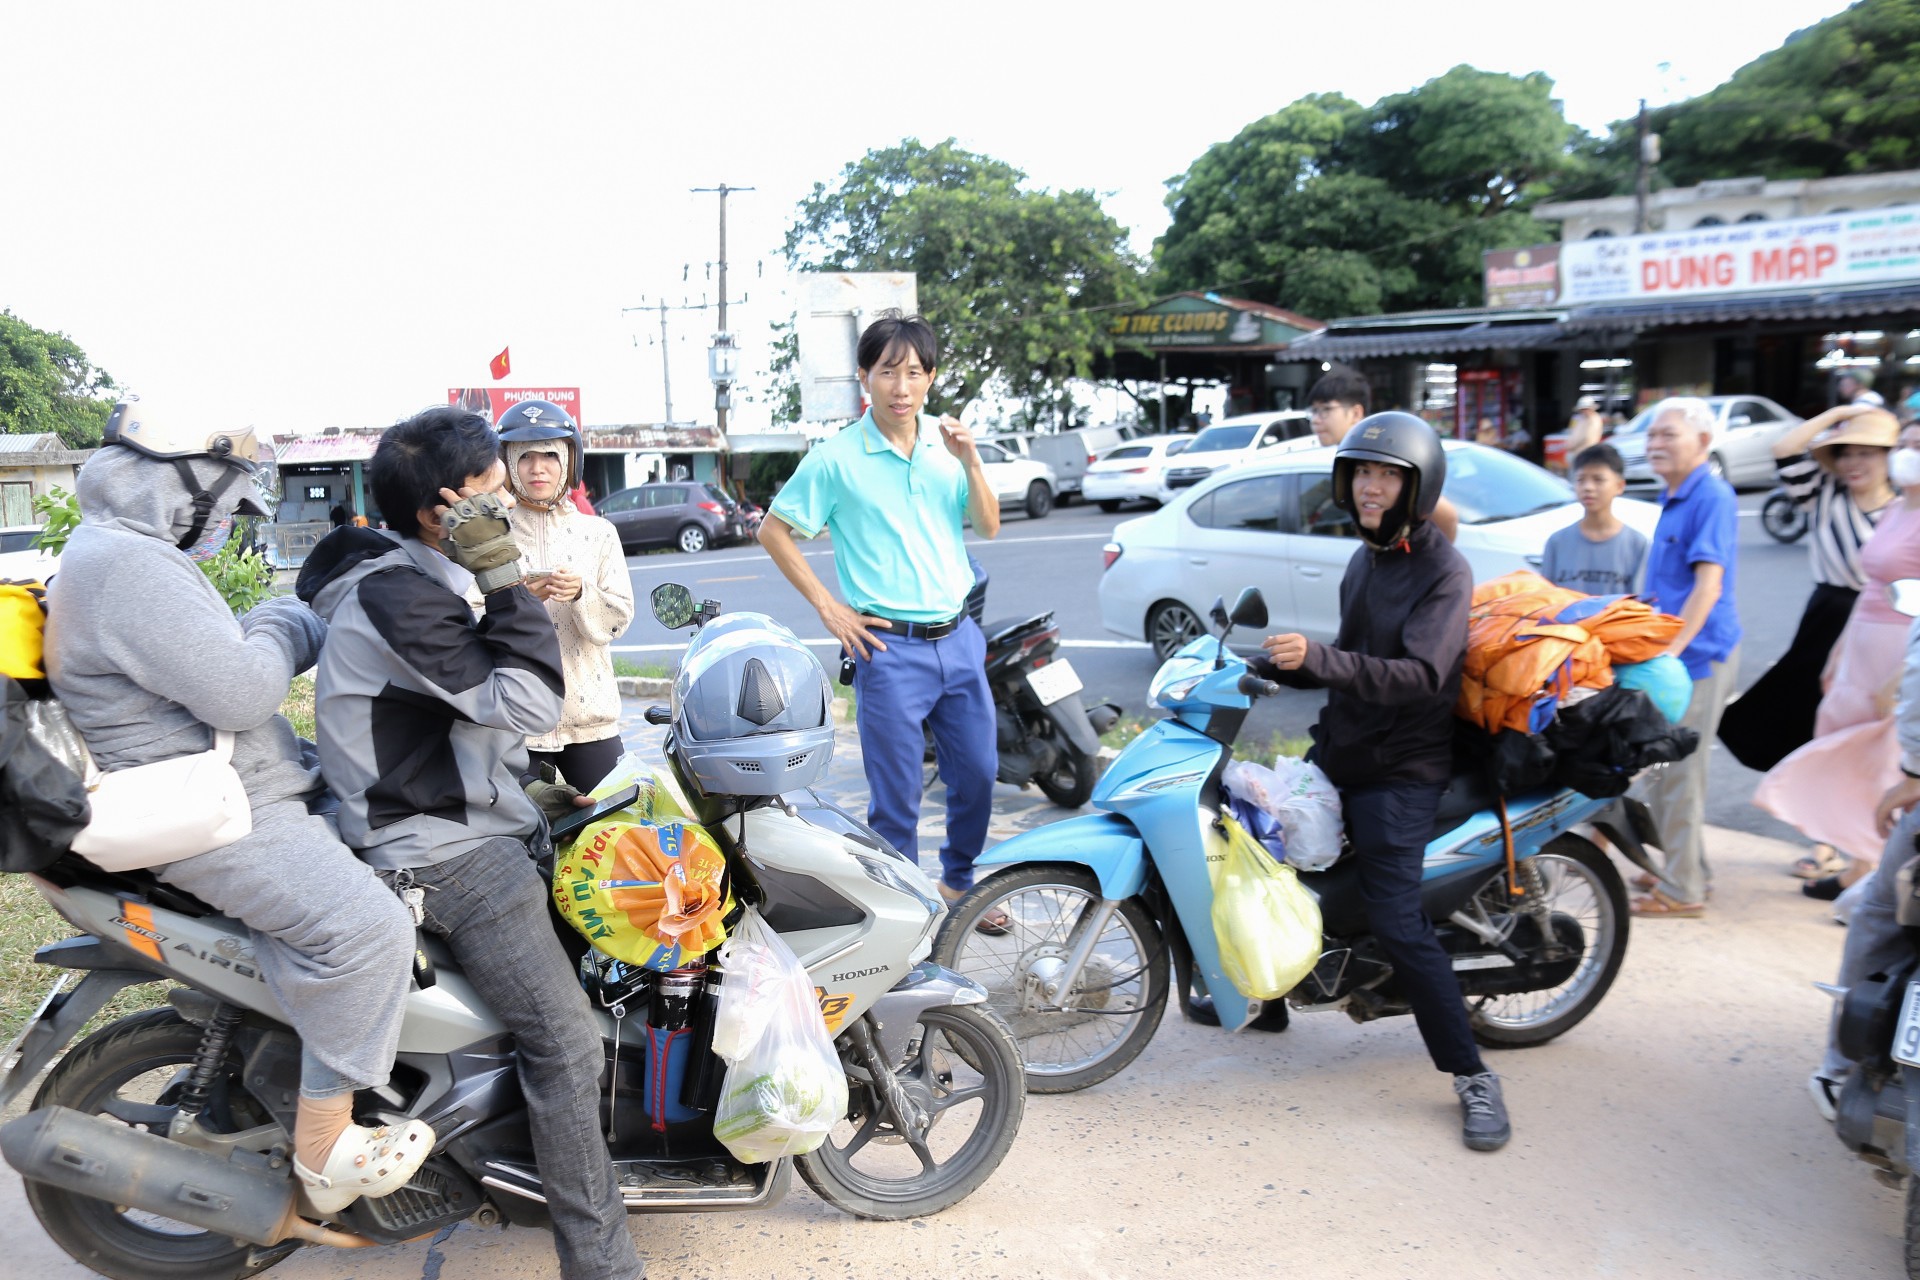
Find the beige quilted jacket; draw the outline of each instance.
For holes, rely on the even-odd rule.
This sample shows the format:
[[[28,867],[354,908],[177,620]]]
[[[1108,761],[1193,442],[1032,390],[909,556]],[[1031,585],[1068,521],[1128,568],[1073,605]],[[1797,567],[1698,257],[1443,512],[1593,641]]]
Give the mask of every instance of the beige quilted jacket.
[[[552,733],[527,739],[530,750],[554,752],[569,744],[591,742],[617,736],[621,705],[609,645],[627,629],[635,610],[631,581],[615,527],[607,519],[581,513],[565,499],[544,512],[523,504],[512,515],[513,534],[522,551],[525,570],[566,568],[582,578],[581,595],[571,602],[546,601],[559,639],[566,687],[562,718]]]

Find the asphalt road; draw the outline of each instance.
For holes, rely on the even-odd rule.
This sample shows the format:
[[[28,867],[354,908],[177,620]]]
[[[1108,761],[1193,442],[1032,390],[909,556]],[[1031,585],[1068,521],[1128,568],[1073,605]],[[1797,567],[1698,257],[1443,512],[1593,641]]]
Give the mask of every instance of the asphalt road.
[[[1106,633],[1100,622],[1097,591],[1102,571],[1101,549],[1117,524],[1149,510],[1141,505],[1112,515],[1080,503],[1037,520],[1009,513],[996,540],[968,538],[969,548],[989,571],[988,619],[1052,609],[1062,626],[1063,652],[1084,681],[1089,701],[1113,701],[1130,714],[1151,715],[1144,693],[1158,665],[1148,645]],[[679,553],[636,556],[629,563],[641,615],[615,651],[635,662],[675,666],[686,635],[665,631],[646,610],[645,597],[660,582],[679,582],[731,609],[751,609],[775,616],[804,640],[817,641],[831,673],[833,645],[815,613],[789,585],[760,548],[749,544],[689,555]],[[1736,593],[1744,630],[1739,681],[1742,690],[1758,678],[1789,645],[1811,585],[1806,544],[1783,546],[1766,535],[1757,516],[1763,493],[1743,494]],[[1750,799],[1759,775],[1742,767],[1715,744],[1707,820],[1737,830],[1791,839],[1793,831],[1753,808]],[[1324,700],[1319,693],[1290,691],[1257,704],[1242,734],[1249,741],[1304,735]],[[824,537],[803,547],[815,572],[833,587],[831,543]]]

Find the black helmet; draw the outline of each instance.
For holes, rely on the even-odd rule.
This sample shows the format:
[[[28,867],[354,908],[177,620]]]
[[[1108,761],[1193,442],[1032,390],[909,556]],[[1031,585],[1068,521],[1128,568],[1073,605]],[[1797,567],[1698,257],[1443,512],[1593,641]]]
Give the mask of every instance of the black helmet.
[[[517,463],[520,456],[529,451],[527,446],[543,442],[566,441],[563,463],[566,470],[556,502],[583,481],[584,444],[580,431],[571,416],[559,406],[545,400],[526,400],[514,404],[501,417],[497,425],[504,448],[509,484],[519,499],[529,500],[521,490]]]
[[[1353,426],[1339,446],[1333,463],[1333,494],[1336,505],[1348,512],[1359,526],[1359,513],[1353,497],[1353,476],[1358,463],[1371,460],[1404,468],[1411,473],[1400,499],[1374,532],[1359,528],[1361,538],[1376,548],[1388,548],[1403,540],[1417,523],[1430,517],[1438,502],[1446,476],[1445,454],[1438,434],[1423,420],[1408,412],[1390,411],[1369,415]]]

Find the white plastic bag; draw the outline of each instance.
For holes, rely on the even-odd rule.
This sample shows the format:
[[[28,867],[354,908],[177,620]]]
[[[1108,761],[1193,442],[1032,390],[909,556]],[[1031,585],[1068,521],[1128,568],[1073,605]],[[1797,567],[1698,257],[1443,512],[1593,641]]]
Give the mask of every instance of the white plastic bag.
[[[845,1072],[824,1022],[810,977],[793,953],[752,907],[747,908],[738,927],[718,953],[724,981],[715,1023],[714,1051],[729,1063],[714,1121],[714,1135],[734,1157],[746,1163],[761,1163],[814,1150],[848,1109],[848,1093]]]
[[[1278,756],[1272,768],[1245,761],[1233,761],[1223,773],[1223,783],[1232,793],[1247,799],[1275,817],[1283,830],[1287,862],[1303,871],[1321,871],[1332,865],[1340,855],[1343,830],[1342,806],[1339,793],[1318,766],[1296,757]]]

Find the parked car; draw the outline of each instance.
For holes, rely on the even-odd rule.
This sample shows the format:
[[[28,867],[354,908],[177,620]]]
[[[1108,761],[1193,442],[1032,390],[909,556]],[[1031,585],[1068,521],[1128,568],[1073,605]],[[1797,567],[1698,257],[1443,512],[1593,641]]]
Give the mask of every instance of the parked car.
[[[1192,435],[1168,435],[1139,438],[1110,450],[1089,465],[1082,483],[1083,496],[1089,501],[1097,502],[1103,511],[1115,512],[1127,501],[1147,501],[1162,504],[1171,498],[1173,491],[1167,487],[1165,474],[1170,459],[1182,453],[1197,438]]]
[[[31,580],[44,581],[52,575],[58,563],[58,557],[34,546],[33,542],[43,530],[41,525],[21,525],[0,528],[0,578],[14,581]]]
[[[1217,472],[1270,456],[1269,450],[1311,449],[1316,446],[1308,414],[1304,409],[1243,415],[1227,418],[1200,431],[1181,455],[1179,463],[1166,468],[1167,488],[1176,491],[1195,486]]]
[[[1803,420],[1770,399],[1748,394],[1704,397],[1715,413],[1716,429],[1708,466],[1738,488],[1771,488],[1777,481],[1772,449],[1776,439]],[[1661,483],[1646,461],[1646,436],[1654,406],[1650,406],[1608,438],[1625,461],[1628,488],[1659,487]]]
[[[672,546],[693,554],[744,536],[738,506],[714,485],[689,481],[649,483],[620,490],[599,501],[595,510],[616,526],[624,554],[651,547]]]
[[[1046,463],[1017,456],[995,442],[978,442],[977,447],[984,470],[1002,507],[1021,506],[1030,518],[1042,518],[1052,511],[1056,497],[1056,474]]]
[[[1207,612],[1216,596],[1231,600],[1246,585],[1261,588],[1271,617],[1266,632],[1294,631],[1330,643],[1339,631],[1339,584],[1359,542],[1349,516],[1332,504],[1332,448],[1314,448],[1225,472],[1179,495],[1158,512],[1121,523],[1104,549],[1106,567],[1097,589],[1103,626],[1118,635],[1149,641],[1162,660],[1206,629]],[[1548,535],[1578,520],[1582,513],[1567,482],[1503,450],[1446,440],[1448,474],[1443,491],[1459,511],[1461,523],[1456,542],[1479,581],[1540,564]],[[1624,522],[1651,537],[1659,512],[1654,504],[1623,497],[1613,508]],[[1250,651],[1263,637],[1250,634],[1236,637]]]

